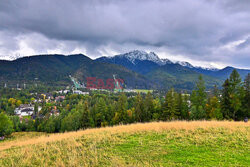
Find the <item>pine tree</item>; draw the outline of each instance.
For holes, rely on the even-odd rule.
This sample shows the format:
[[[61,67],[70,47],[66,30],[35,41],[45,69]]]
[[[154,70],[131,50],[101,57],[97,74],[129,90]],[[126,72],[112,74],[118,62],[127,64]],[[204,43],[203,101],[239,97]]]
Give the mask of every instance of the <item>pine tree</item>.
[[[170,120],[177,119],[179,114],[177,106],[178,106],[178,102],[177,99],[178,95],[177,94],[174,90],[175,89],[171,89],[171,90],[167,92],[165,99],[165,101],[163,111],[163,119],[166,120]]]
[[[34,108],[34,115],[37,116],[38,116],[38,105],[39,104],[35,103]]]
[[[223,85],[222,94],[222,99],[221,103],[222,113],[224,118],[229,119],[232,117],[230,110],[231,110],[230,99],[230,84],[229,79],[226,79]]]
[[[222,108],[222,111],[224,118],[236,120],[243,119],[243,107],[242,103],[244,98],[244,89],[242,85],[241,79],[239,73],[234,69],[230,75],[230,78],[225,81],[223,85],[222,96],[221,104]]]
[[[214,85],[212,93],[212,96],[214,96],[218,98],[220,93],[219,89],[218,89],[217,85]]]
[[[178,98],[178,111],[180,114],[180,118],[185,120],[189,119],[189,107],[188,100],[188,96],[187,94],[183,94],[179,93]]]
[[[230,83],[230,106],[232,114],[232,119],[236,120],[237,116],[239,119],[240,115],[237,113],[240,113],[240,111],[242,104],[242,100],[244,95],[243,94],[243,88],[241,83],[241,79],[239,74],[235,68],[231,73],[229,81]]]
[[[136,122],[142,122],[144,121],[143,114],[143,108],[144,110],[143,105],[143,101],[141,96],[139,92],[136,97],[135,108],[135,118]]]
[[[148,92],[145,98],[144,103],[144,113],[143,111],[144,115],[145,121],[150,121],[152,119],[152,115],[154,112],[154,107],[152,94],[149,92]]]
[[[191,97],[191,114],[193,119],[205,119],[206,116],[205,112],[205,108],[207,97],[207,95],[205,91],[205,83],[201,74],[198,79],[198,82],[196,83],[196,87],[194,91],[192,92]],[[193,114],[192,112],[193,110]]]
[[[243,108],[243,109],[245,112],[244,117],[250,117],[250,74],[249,72],[244,81],[244,87],[245,95],[243,103],[244,103]]]
[[[153,120],[160,120],[160,119],[162,108],[161,102],[159,98],[155,98],[153,101],[154,110],[153,108],[154,113],[152,115]]]

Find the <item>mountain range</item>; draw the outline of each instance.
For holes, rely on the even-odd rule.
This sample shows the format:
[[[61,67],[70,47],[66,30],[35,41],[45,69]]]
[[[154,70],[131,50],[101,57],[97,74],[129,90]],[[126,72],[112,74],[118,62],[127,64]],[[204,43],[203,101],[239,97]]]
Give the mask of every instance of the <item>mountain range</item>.
[[[82,54],[70,55],[67,56],[63,55],[39,55],[20,58],[12,61],[0,60],[0,84],[2,85],[6,83],[13,86],[17,84],[25,83],[29,84],[38,83],[43,83],[49,85],[67,85],[72,84],[69,78],[69,74],[75,77],[82,82],[86,82],[86,77],[96,77],[105,80],[109,78],[113,78],[114,73],[117,77],[123,79],[127,88],[156,89],[168,89],[172,87],[182,90],[192,90],[197,79],[200,74],[203,74],[206,85],[209,88],[216,84],[216,85],[221,86],[223,82],[230,74],[234,68],[232,67],[228,67],[221,69],[196,67],[187,62],[173,62],[167,59],[161,59],[153,52],[148,53],[143,51],[136,50],[123,54],[117,55],[110,57],[101,57],[96,59],[92,59]],[[243,79],[250,71],[250,70],[237,69]]]

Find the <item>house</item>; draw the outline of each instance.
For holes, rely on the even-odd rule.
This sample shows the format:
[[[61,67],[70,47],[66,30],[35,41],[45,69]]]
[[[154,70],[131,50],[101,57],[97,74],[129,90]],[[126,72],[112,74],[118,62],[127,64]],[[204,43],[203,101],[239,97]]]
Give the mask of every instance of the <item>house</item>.
[[[21,104],[19,107],[14,110],[14,113],[19,116],[21,117],[25,116],[29,116],[33,115],[34,111],[34,105],[28,104]],[[38,107],[38,113],[41,109],[41,107]]]
[[[79,90],[73,90],[74,95],[75,94],[82,95],[89,95],[89,92],[83,92]]]

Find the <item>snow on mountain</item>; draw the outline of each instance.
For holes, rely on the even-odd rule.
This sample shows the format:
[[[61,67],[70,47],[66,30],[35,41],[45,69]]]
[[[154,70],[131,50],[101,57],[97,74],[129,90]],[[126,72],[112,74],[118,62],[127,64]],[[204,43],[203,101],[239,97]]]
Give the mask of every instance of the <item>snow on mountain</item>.
[[[204,67],[198,66],[194,66],[188,62],[180,61],[178,61],[175,63],[185,67],[192,68],[200,69],[205,70],[213,71],[217,71],[220,70],[212,66],[210,67]]]
[[[184,67],[193,68],[195,68],[205,70],[216,71],[219,69],[212,67],[202,67],[194,66],[188,62],[182,61],[177,61],[174,63],[171,60],[167,59],[160,59],[157,54],[156,54],[153,52],[148,53],[144,51],[136,50],[123,54],[115,55],[116,56],[108,57],[109,58],[113,59],[111,58],[118,57],[125,58],[131,62],[132,62],[135,66],[136,62],[135,60],[139,60],[143,61],[146,60],[151,61],[161,66],[166,64],[178,64]]]
[[[218,71],[220,69],[213,67],[203,67],[198,66],[194,67],[197,68],[205,70],[214,71]]]
[[[114,56],[114,57],[118,56],[119,57],[124,57],[128,59],[128,60],[134,64],[135,64],[135,60],[142,60],[140,61],[146,60],[154,62],[158,64],[159,65],[165,65],[167,63],[173,63],[170,60],[166,59],[160,59],[157,54],[156,54],[153,52],[148,53],[144,51],[135,50],[127,53]]]
[[[177,61],[176,64],[178,64],[182,66],[190,68],[194,68],[194,66],[188,62],[181,61]]]

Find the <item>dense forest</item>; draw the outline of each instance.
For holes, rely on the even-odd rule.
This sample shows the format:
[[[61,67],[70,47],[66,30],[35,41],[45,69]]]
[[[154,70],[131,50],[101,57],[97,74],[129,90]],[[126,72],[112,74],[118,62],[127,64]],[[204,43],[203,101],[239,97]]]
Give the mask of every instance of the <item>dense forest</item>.
[[[237,71],[234,69],[229,78],[225,80],[221,90],[215,85],[213,89],[207,91],[202,75],[200,75],[194,89],[190,95],[184,92],[178,92],[173,89],[168,90],[165,95],[161,92],[135,93],[131,93],[93,92],[88,95],[78,95],[70,93],[66,95],[64,100],[56,103],[44,102],[40,104],[34,102],[34,94],[29,93],[27,90],[13,93],[12,89],[2,89],[0,95],[0,137],[9,135],[14,131],[35,131],[52,133],[57,132],[74,131],[88,128],[110,126],[121,124],[126,124],[138,122],[163,121],[180,120],[232,120],[239,121],[250,116],[250,75],[249,73],[243,81]],[[14,109],[20,105],[25,104],[33,103],[35,106],[34,116],[22,119],[14,115]],[[60,114],[54,114],[50,111],[56,108]],[[43,107],[38,113],[38,105]],[[45,90],[50,92],[50,89]],[[43,90],[36,90],[40,92]]]

